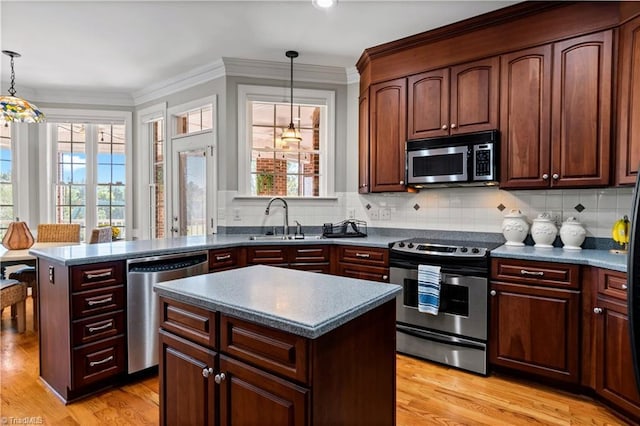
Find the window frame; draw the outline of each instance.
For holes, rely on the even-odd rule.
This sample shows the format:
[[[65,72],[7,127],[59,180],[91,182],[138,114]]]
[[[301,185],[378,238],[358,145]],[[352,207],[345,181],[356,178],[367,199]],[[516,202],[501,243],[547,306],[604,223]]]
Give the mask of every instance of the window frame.
[[[134,221],[132,205],[134,187],[133,176],[132,135],[132,113],[128,111],[102,110],[67,109],[50,108],[42,110],[47,117],[47,123],[43,124],[44,130],[39,133],[40,157],[40,163],[45,165],[46,171],[40,174],[40,187],[50,189],[40,196],[40,223],[52,223],[56,221],[57,151],[55,136],[55,128],[58,123],[66,122],[82,124],[123,124],[125,128],[125,221],[127,230],[126,238],[130,240],[137,237],[137,231],[134,227]],[[84,240],[89,241],[91,230],[97,225],[97,208],[95,190],[97,183],[97,160],[94,155],[97,151],[98,138],[93,141],[87,133],[86,151],[87,161],[87,182],[85,233]],[[93,211],[89,214],[89,207]]]
[[[335,128],[336,124],[335,91],[318,89],[294,89],[294,105],[322,105],[319,131],[320,145],[320,180],[318,196],[286,196],[286,198],[313,200],[335,197]],[[250,140],[252,121],[252,112],[250,106],[251,101],[278,103],[290,103],[290,88],[282,87],[238,84],[238,198],[268,198],[272,196],[264,196],[252,195],[250,183],[252,145]]]

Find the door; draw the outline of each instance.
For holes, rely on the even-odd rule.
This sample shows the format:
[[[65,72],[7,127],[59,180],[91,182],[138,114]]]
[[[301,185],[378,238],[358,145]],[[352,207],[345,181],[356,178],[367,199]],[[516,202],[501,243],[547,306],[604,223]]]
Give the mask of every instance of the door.
[[[171,226],[172,236],[182,236],[205,235],[214,231],[214,207],[215,191],[213,187],[214,155],[215,151],[211,143],[210,133],[192,135],[172,139],[172,228]]]
[[[612,30],[602,32],[554,43],[552,98],[552,152],[551,187],[602,186],[609,184],[610,158],[612,72],[612,53],[613,49]]]
[[[370,161],[371,192],[392,192],[405,191],[405,154],[406,132],[406,78],[372,85],[370,91]]]
[[[500,143],[501,161],[501,188],[543,188],[549,186],[550,176],[550,132],[551,110],[551,69],[552,49],[550,44],[503,55],[501,74],[501,139]]]

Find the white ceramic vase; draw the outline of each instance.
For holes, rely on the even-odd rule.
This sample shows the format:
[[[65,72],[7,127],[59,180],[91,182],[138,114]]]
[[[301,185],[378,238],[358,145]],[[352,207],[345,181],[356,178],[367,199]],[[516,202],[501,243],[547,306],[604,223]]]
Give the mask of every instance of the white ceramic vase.
[[[552,247],[558,232],[557,228],[550,213],[546,212],[540,214],[537,218],[533,220],[533,224],[531,228],[531,234],[535,243],[535,247],[547,248]]]
[[[563,243],[563,248],[570,250],[581,250],[581,245],[584,241],[586,237],[586,231],[583,225],[574,217],[569,217],[562,225],[560,231],[560,237]]]
[[[529,224],[525,215],[518,210],[514,209],[504,216],[504,219],[502,225],[502,232],[506,240],[505,246],[524,246],[523,240],[524,242],[529,230]]]

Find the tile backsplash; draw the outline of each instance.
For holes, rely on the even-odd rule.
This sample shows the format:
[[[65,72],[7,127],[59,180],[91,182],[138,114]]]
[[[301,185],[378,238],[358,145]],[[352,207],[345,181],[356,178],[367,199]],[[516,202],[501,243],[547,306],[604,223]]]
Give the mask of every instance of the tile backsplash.
[[[369,227],[467,231],[500,233],[503,216],[513,209],[518,209],[532,221],[539,214],[546,211],[550,212],[559,224],[569,217],[575,217],[585,226],[588,237],[609,238],[613,221],[630,214],[633,188],[609,188],[599,189],[504,191],[497,188],[476,187],[472,188],[446,188],[423,190],[418,193],[390,193],[361,195],[357,193],[338,193],[335,199],[313,200],[289,200],[289,223],[294,224],[296,219],[306,226],[319,226],[326,222],[337,222],[353,215],[357,219],[366,220]],[[220,191],[218,213],[220,226],[260,226],[268,228],[282,225],[283,217],[276,209],[267,217],[264,212],[268,199],[236,198],[235,191]]]

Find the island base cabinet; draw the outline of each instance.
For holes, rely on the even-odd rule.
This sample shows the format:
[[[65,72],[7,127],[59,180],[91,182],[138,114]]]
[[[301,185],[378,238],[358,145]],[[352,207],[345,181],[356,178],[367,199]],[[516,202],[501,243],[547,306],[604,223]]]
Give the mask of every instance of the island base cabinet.
[[[215,370],[216,352],[160,329],[160,359],[159,363],[160,391],[160,425],[214,425],[216,416],[215,405],[217,386],[214,380]]]
[[[303,426],[309,424],[308,413],[308,389],[299,386],[241,362],[225,356],[220,356],[220,368],[225,374],[220,387],[220,422],[221,426],[244,425],[281,426]]]

